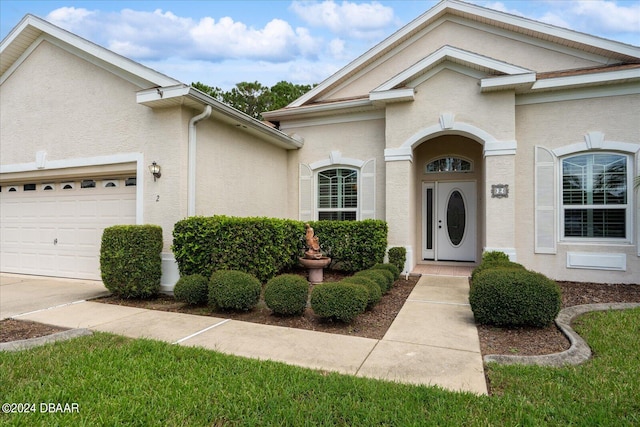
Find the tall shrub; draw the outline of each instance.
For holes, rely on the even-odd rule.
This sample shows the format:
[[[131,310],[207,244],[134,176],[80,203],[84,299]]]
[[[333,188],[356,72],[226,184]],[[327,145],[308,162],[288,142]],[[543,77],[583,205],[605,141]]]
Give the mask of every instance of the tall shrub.
[[[123,298],[137,298],[141,299],[153,297],[158,294],[160,288],[161,274],[161,253],[163,245],[162,236],[162,227],[154,225],[119,225],[106,228],[103,232],[100,253],[101,276],[105,287],[113,293]]]
[[[406,259],[406,247],[391,247],[388,252],[389,263],[394,265],[398,268],[399,272],[403,272],[405,267]]]
[[[319,239],[322,249],[326,251],[331,258],[335,267],[348,272],[354,272],[367,269],[378,263],[382,262],[386,251],[388,227],[386,221],[376,220],[350,221],[329,221],[325,220],[312,222],[311,225]]]
[[[174,227],[172,247],[181,275],[200,274],[209,277],[215,270],[239,270],[255,276],[262,282],[266,282],[280,272],[296,265],[300,239],[304,232],[304,224],[298,221],[269,218],[244,218],[221,216],[211,217],[191,217],[178,222]]]

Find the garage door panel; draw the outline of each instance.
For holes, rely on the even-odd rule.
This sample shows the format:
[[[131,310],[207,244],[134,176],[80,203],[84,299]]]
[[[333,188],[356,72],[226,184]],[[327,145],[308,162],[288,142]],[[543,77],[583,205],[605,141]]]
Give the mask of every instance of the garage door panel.
[[[37,191],[22,191],[23,186],[16,186],[17,192],[0,192],[0,244],[1,249],[0,270],[8,272],[88,279],[100,279],[99,262],[99,253],[103,228],[118,224],[134,224],[136,217],[136,186],[126,187],[122,178],[118,187],[102,188],[80,188],[80,183],[76,182],[74,188],[69,190],[44,190],[45,185],[37,185]],[[54,188],[63,188],[59,182]]]

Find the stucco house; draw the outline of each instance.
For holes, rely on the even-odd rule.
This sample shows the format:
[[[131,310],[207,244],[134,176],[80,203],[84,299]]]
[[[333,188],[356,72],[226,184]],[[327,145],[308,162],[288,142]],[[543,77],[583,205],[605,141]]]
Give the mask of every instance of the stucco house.
[[[477,263],[485,250],[502,250],[527,267],[559,280],[640,283],[640,202],[632,184],[640,163],[640,48],[584,34],[454,0],[444,0],[283,109],[263,114],[275,127],[265,125],[181,83],[29,15],[1,42],[0,107],[0,165],[2,244],[0,271],[68,277],[99,278],[97,252],[102,228],[115,223],[154,223],[164,228],[163,283],[169,289],[178,277],[170,250],[172,224],[186,216],[216,214],[338,220],[384,219],[389,225],[389,245],[407,247],[407,271],[422,263]],[[154,162],[161,167],[159,178],[149,172]]]

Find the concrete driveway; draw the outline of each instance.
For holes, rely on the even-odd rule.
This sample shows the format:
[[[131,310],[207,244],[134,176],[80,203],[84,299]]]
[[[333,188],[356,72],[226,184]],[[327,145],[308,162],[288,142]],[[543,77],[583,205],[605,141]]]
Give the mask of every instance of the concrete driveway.
[[[8,274],[3,272],[0,276],[0,320],[23,314],[93,298],[109,294],[101,281],[93,281]]]

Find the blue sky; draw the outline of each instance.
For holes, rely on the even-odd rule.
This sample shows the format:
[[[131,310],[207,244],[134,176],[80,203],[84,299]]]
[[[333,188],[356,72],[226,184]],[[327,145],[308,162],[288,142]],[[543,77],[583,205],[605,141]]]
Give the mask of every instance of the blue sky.
[[[188,84],[197,81],[227,89],[242,81],[257,81],[270,86],[281,80],[302,84],[318,83],[433,6],[437,1],[426,0],[358,1],[327,0],[309,1],[74,1],[10,1],[0,0],[0,38],[4,38],[26,13],[31,13],[116,52]],[[472,0],[480,5],[629,44],[640,45],[640,0],[588,0],[492,1]]]

